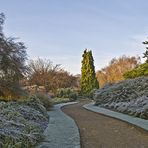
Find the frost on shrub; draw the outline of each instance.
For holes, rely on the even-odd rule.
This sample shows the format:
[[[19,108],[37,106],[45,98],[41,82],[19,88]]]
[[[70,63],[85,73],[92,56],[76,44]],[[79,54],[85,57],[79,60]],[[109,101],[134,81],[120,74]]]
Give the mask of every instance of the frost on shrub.
[[[40,101],[41,101],[43,105],[46,109],[47,110],[51,110],[52,105],[51,100],[51,98],[46,94],[41,93],[37,93],[36,96],[39,100]]]
[[[119,83],[104,87],[95,92],[95,104],[100,106],[115,110],[121,112],[138,117],[146,119],[148,119],[148,77],[138,77],[140,78],[126,80],[124,81],[119,82]]]
[[[11,147],[26,148],[31,147],[37,143],[37,142],[43,138],[43,132],[45,129],[48,123],[48,117],[46,109],[43,106],[39,101],[34,98],[31,98],[30,101],[14,102],[0,102],[0,147]]]

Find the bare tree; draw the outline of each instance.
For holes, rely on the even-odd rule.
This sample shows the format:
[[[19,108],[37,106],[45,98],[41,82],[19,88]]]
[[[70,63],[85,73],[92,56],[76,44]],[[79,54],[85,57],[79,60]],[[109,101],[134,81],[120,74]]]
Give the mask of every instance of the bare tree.
[[[46,90],[46,92],[51,91],[55,92],[58,88],[62,88],[75,86],[76,84],[75,77],[71,75],[67,72],[63,70],[60,66],[60,64],[54,65],[53,64],[50,60],[38,58],[37,60],[30,60],[29,64],[28,64],[30,71],[28,76],[29,84],[30,85],[44,86]]]

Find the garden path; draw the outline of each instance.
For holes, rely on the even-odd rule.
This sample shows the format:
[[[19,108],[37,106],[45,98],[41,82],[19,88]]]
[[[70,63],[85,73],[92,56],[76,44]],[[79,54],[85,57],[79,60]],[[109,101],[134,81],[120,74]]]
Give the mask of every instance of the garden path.
[[[48,112],[49,116],[49,122],[48,126],[45,131],[44,134],[45,138],[43,142],[38,145],[37,148],[80,148],[80,141],[79,132],[77,127],[73,119],[68,116],[62,112],[60,108],[65,105],[76,103],[77,102],[71,102],[69,103],[64,103],[56,105],[53,107],[52,111],[50,111]]]
[[[79,103],[62,107],[62,111],[64,112],[75,120],[76,123],[79,128],[81,141],[81,148],[148,148],[148,133],[145,131],[132,125],[122,121],[96,113],[87,110],[82,107],[85,104],[90,102],[87,101],[83,101]]]

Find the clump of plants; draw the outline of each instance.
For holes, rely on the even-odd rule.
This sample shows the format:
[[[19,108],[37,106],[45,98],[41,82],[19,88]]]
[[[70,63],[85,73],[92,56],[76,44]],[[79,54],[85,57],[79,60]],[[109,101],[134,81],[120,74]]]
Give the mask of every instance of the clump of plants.
[[[145,63],[138,66],[138,67],[132,70],[125,73],[124,76],[125,79],[134,78],[142,76],[148,76],[148,63]]]
[[[41,102],[37,97],[33,96],[32,96],[27,99],[16,101],[17,102],[12,101],[8,102],[1,101],[0,104],[0,147],[13,147],[22,148],[34,147],[43,137],[43,133],[45,129],[47,126],[49,119],[49,117],[45,108]]]
[[[75,101],[78,97],[78,93],[75,89],[69,88],[61,88],[63,89],[58,89],[57,93],[57,97],[60,98],[68,98],[70,102],[71,101]]]
[[[44,93],[37,93],[36,96],[42,103],[43,105],[46,109],[47,110],[51,110],[52,106],[51,98],[46,94]]]
[[[51,100],[52,101],[52,105],[53,104],[65,103],[70,102],[69,98],[62,98],[56,97]]]

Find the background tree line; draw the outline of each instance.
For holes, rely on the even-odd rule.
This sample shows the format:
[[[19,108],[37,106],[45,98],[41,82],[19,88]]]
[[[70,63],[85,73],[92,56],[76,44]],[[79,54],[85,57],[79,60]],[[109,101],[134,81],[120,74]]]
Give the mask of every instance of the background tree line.
[[[117,59],[117,58],[112,59],[108,66],[105,67],[95,73],[94,60],[92,55],[92,51],[84,50],[82,62],[81,72],[81,76],[74,76],[69,73],[60,67],[60,65],[55,65],[49,60],[39,58],[36,60],[30,60],[28,61],[27,57],[26,48],[23,42],[18,41],[14,38],[10,37],[6,37],[3,31],[3,25],[5,20],[5,16],[2,12],[0,15],[0,96],[7,98],[18,98],[25,93],[22,86],[29,86],[36,85],[37,87],[42,86],[44,87],[46,92],[52,92],[56,93],[58,89],[63,88],[76,88],[81,89],[81,93],[86,94],[90,93],[94,88],[99,88],[99,84],[101,87],[108,83],[113,83],[129,78],[134,78],[138,76],[148,75],[148,49],[146,46],[146,51],[144,54],[144,58],[146,58],[146,62],[143,64],[140,63],[140,57],[134,57],[123,56]],[[148,41],[143,42],[143,44],[147,45]]]
[[[117,58],[113,58],[110,62],[109,65],[104,68],[100,69],[102,70],[97,71],[96,75],[98,80],[101,87],[109,83],[115,83],[122,80],[126,79],[139,77],[142,76],[148,76],[148,47],[146,46],[146,50],[143,54],[143,58],[145,58],[146,59],[144,63],[141,64],[141,62],[140,57],[136,57],[132,56],[133,57],[125,56],[125,55],[121,57]],[[143,44],[146,45],[148,45],[148,41],[144,41]]]

